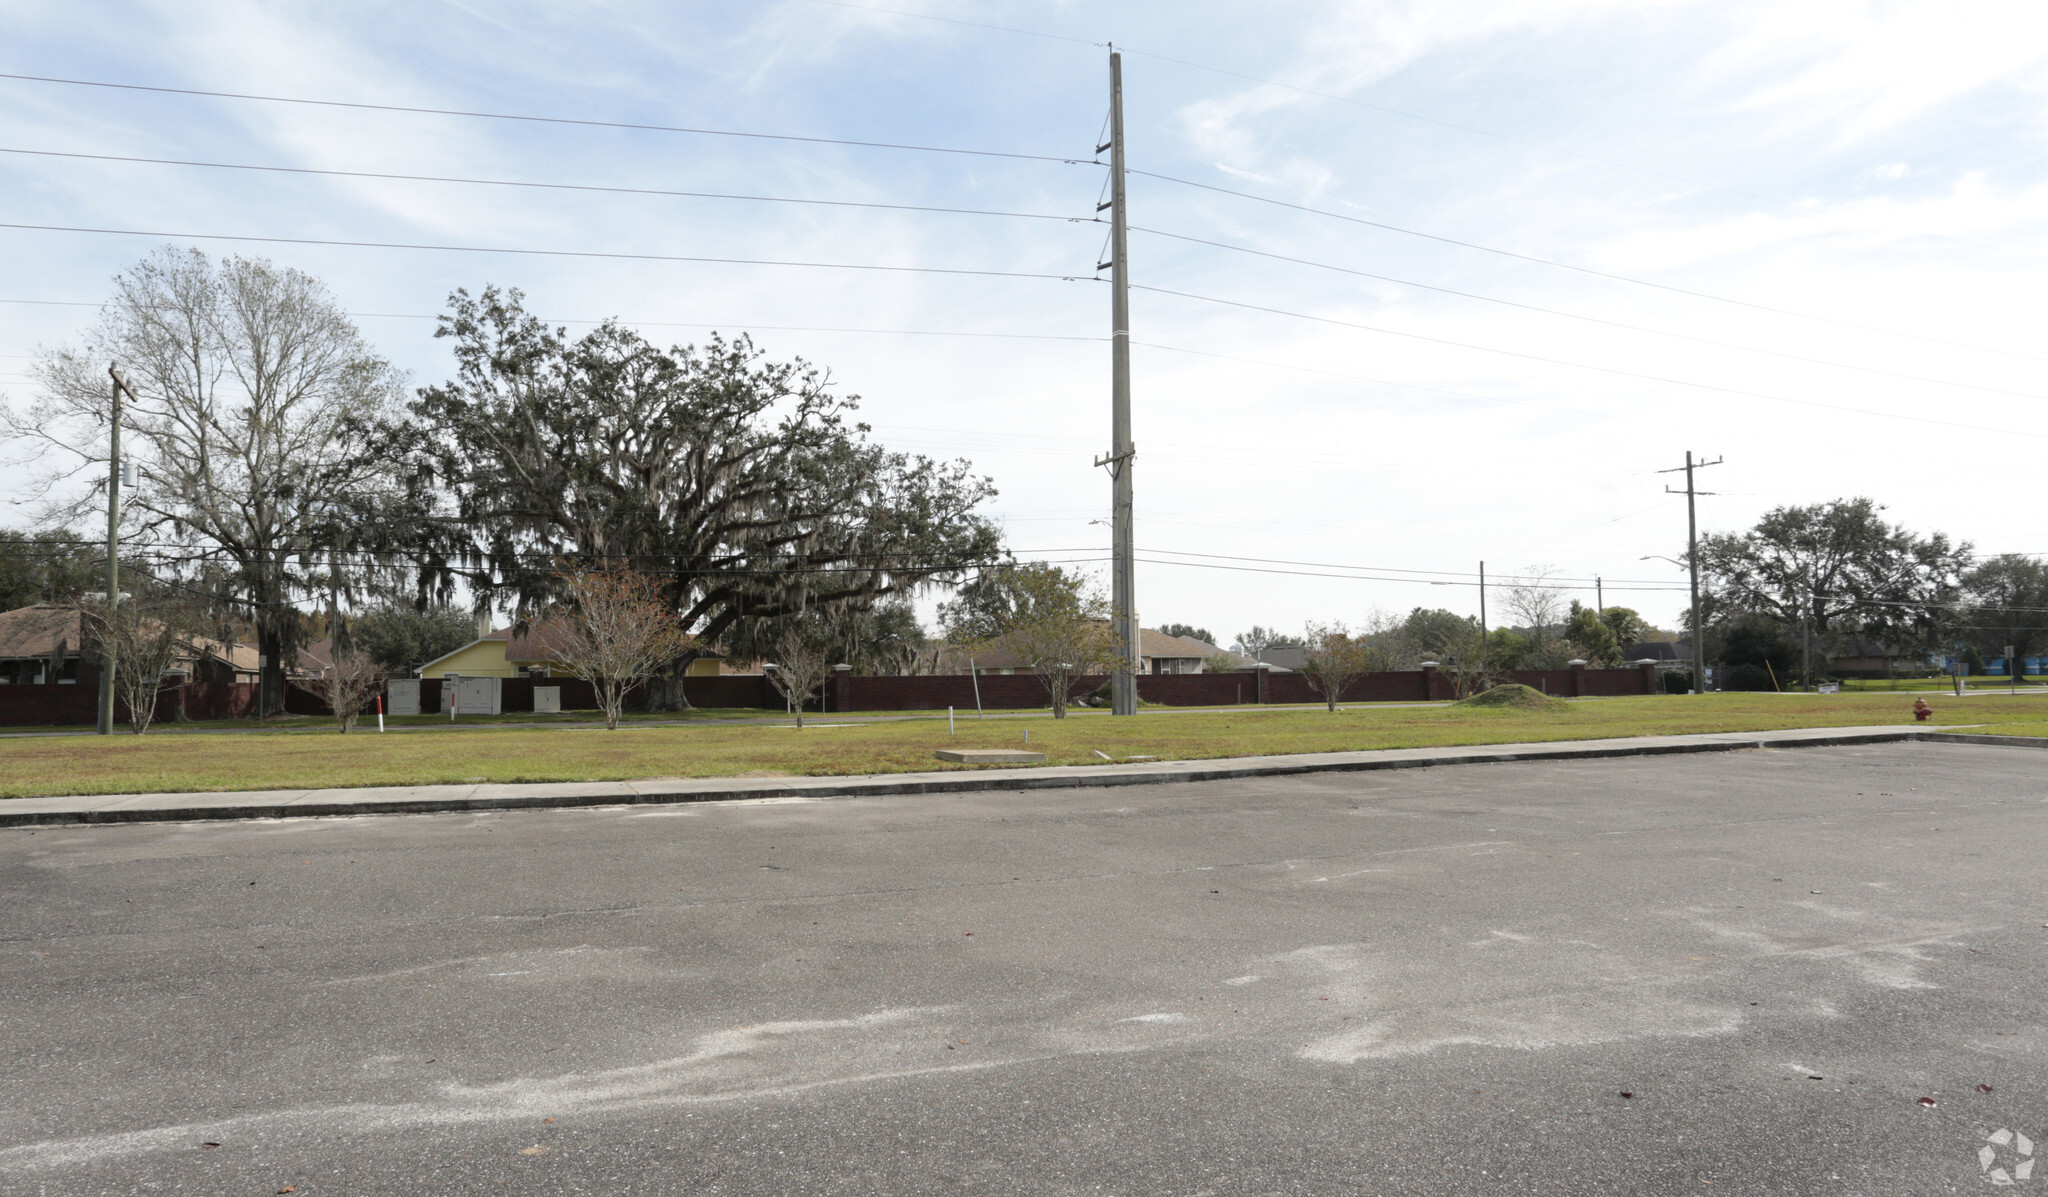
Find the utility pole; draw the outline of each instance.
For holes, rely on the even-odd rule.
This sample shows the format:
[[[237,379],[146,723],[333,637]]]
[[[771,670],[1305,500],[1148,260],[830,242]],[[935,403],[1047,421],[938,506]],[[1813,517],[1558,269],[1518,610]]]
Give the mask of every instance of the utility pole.
[[[109,634],[102,638],[97,734],[111,735],[114,722],[116,656],[111,633],[119,601],[118,554],[118,532],[121,474],[121,399],[128,386],[116,367],[109,365],[111,382],[110,444],[107,521],[106,608]]]
[[[1481,638],[1481,668],[1484,669],[1488,640],[1488,630],[1486,608],[1486,589],[1485,564],[1483,560],[1479,562],[1479,603]]]
[[[1095,463],[1109,468],[1113,477],[1112,620],[1121,665],[1111,676],[1112,714],[1133,715],[1137,710],[1137,672],[1141,663],[1139,626],[1135,595],[1132,462],[1134,457],[1130,408],[1130,364],[1125,157],[1120,53],[1113,50],[1110,55],[1111,108],[1109,145],[1096,147],[1110,152],[1111,260],[1106,264],[1111,270],[1112,334],[1112,452]]]
[[[1604,617],[1604,585],[1602,577],[1596,574],[1596,617]]]
[[[1692,667],[1693,693],[1705,693],[1703,638],[1700,605],[1697,545],[1696,496],[1713,492],[1696,492],[1694,477],[1695,470],[1721,464],[1725,458],[1696,462],[1691,451],[1687,451],[1685,465],[1681,468],[1686,478],[1685,491],[1679,492],[1667,486],[1665,493],[1685,493],[1688,506],[1688,545],[1687,562],[1690,578],[1691,624],[1690,628]],[[1678,473],[1681,469],[1670,469],[1658,473]]]
[[[1809,584],[1802,620],[1802,636],[1803,642],[1802,661],[1803,689],[1810,692],[1813,687],[1811,663],[1812,619],[1815,597],[1813,590]]]

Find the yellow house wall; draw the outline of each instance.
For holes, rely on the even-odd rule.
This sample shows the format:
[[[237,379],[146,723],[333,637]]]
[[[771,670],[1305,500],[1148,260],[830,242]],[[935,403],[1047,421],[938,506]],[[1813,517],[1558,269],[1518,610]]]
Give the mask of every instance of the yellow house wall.
[[[441,678],[449,675],[513,677],[525,676],[528,669],[542,669],[546,667],[536,663],[515,666],[506,660],[507,641],[491,640],[474,644],[422,670],[422,678]],[[685,676],[719,676],[719,662],[714,659],[698,659],[690,663]],[[544,676],[555,678],[569,676],[549,667]]]
[[[450,675],[512,677],[517,673],[505,660],[506,640],[487,640],[472,645],[424,668],[421,676],[427,678],[440,678]]]

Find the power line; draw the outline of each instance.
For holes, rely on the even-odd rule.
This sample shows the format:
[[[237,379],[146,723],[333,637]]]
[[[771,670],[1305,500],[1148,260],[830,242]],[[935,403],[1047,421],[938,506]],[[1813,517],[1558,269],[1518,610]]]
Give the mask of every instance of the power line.
[[[1154,548],[1147,548],[1146,552],[1228,561],[1263,563],[1382,573],[1426,575],[1449,578],[1476,578],[1474,571],[1413,569],[1400,567],[1385,567],[1222,554]],[[1591,589],[1597,579],[1590,576],[1546,574],[1496,574],[1489,577],[1494,582],[1519,582],[1535,584],[1539,589]],[[1639,583],[1655,588],[1664,588],[1667,584],[1662,580],[1605,578],[1610,582]]]
[[[1448,580],[1440,581],[1417,578],[1388,578],[1252,566],[1225,565],[1213,563],[1139,558],[1140,563],[1159,565],[1169,565],[1236,572],[1329,578],[1333,579],[1376,582],[1391,582],[1440,586],[1479,587],[1479,581]],[[1619,585],[1610,584],[1606,587],[1623,593],[1683,591],[1683,587],[1660,587]]]
[[[951,330],[865,328],[834,326],[800,326],[768,325],[739,320],[716,322],[692,322],[632,320],[613,317],[616,322],[634,327],[697,328],[709,329],[736,328],[745,331],[781,331],[858,334],[987,338],[1102,343],[1107,337],[1067,334],[1046,334]],[[9,304],[103,308],[108,302],[39,300],[0,298],[0,304]],[[439,320],[440,315],[416,313],[347,312],[350,317],[358,319],[384,318],[412,320]],[[601,325],[608,321],[599,319],[541,317],[544,324],[578,324]],[[0,355],[30,359],[35,355]]]
[[[1311,374],[1340,379],[1395,387],[1495,404],[1530,407],[1567,414],[1598,418],[1598,413],[1534,402],[1529,400],[1485,395],[1416,383],[1386,379],[1328,370],[1291,363],[1269,361],[1163,344],[1132,341],[1136,347]]]
[[[84,87],[337,108],[575,126],[860,147],[1075,164],[1093,164],[1091,157],[1050,155],[798,135],[777,134],[564,117],[303,98],[39,76],[0,72],[0,79]]]
[[[892,203],[740,194],[584,184],[442,176],[200,161],[0,147],[0,153],[87,160],[333,177],[439,183],[663,197],[712,199],[875,209],[942,214],[955,214],[1060,221],[1074,223],[1100,223],[1095,217]]]
[[[1314,89],[1140,49],[1117,46],[1126,53],[1303,94],[1406,119],[1570,157],[1589,162],[1791,207],[1793,201],[1738,189],[1682,175],[1605,158],[1538,141]],[[1075,37],[853,3],[842,0],[812,0],[837,7],[879,13],[1091,46],[1105,46],[1109,43]]]
[[[1960,342],[1791,310],[1635,278],[1382,222],[1131,167],[1129,173],[1402,234],[1613,281],[1755,310],[1953,347],[2039,361],[2048,361],[2048,357]]]
[[[201,240],[468,253],[490,253],[535,256],[810,268],[1069,281],[1096,281],[1089,276],[957,268],[731,258],[640,253],[467,246],[179,232],[44,225],[0,222],[0,228],[102,235],[134,236],[182,240]]]
[[[1166,231],[1132,226],[1132,230],[1162,237],[1427,290],[1443,294],[1620,329],[1828,367],[1856,371],[1886,377],[2030,399],[2048,399],[2047,396],[1888,370],[1880,368],[1812,357],[1658,329],[1369,272],[1354,268]]]
[[[2003,435],[2041,437],[2048,433],[2018,431],[1859,408],[1637,372],[1451,340],[1306,313],[1132,283],[1133,289],[1400,337],[1457,348],[1468,349],[1527,360],[1739,396],[1852,413]]]

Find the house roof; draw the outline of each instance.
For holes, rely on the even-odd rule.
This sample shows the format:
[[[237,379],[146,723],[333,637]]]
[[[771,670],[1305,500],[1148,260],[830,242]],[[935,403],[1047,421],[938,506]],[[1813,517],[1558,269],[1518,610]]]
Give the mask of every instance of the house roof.
[[[226,642],[199,637],[191,642],[191,647],[198,650],[201,654],[221,661],[238,672],[254,673],[260,670],[261,655],[256,646],[239,642]]]
[[[1307,654],[1304,648],[1297,646],[1277,646],[1261,650],[1255,657],[1256,661],[1276,669],[1291,672],[1301,671],[1307,664]]]
[[[998,641],[970,648],[950,645],[941,649],[938,668],[941,672],[964,671],[971,661],[976,669],[1028,669],[1030,664]],[[1145,659],[1202,659],[1215,656],[1236,656],[1202,641],[1168,635],[1154,629],[1140,628],[1140,656]]]
[[[421,665],[422,670],[482,644],[493,642],[506,642],[505,659],[510,665],[538,665],[556,659],[551,649],[564,631],[563,624],[554,620],[526,621],[523,627],[517,624],[491,630],[484,635]],[[723,655],[709,650],[699,650],[699,659],[724,660]]]
[[[0,659],[47,658],[61,646],[67,654],[77,652],[82,641],[80,613],[74,609],[50,604],[37,604],[0,613]]]
[[[52,604],[37,605],[0,613],[0,659],[48,658],[61,647],[65,655],[78,654],[82,641],[82,617],[76,609]],[[220,660],[239,672],[257,672],[260,656],[255,646],[193,636],[176,656],[181,662],[204,656]]]
[[[1647,641],[1630,644],[1620,649],[1623,659],[1630,662],[1645,660],[1660,661],[1673,661],[1690,659],[1690,643],[1667,641]]]
[[[1140,628],[1140,656],[1147,658],[1164,658],[1168,659],[1185,658],[1198,659],[1219,655],[1228,655],[1215,646],[1199,640],[1169,635],[1153,629]]]

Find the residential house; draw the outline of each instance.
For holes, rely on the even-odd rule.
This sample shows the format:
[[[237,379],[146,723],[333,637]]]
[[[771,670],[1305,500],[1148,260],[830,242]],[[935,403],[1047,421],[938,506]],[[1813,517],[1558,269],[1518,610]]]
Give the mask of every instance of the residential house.
[[[1254,667],[1263,664],[1274,672],[1298,672],[1307,666],[1307,651],[1304,647],[1290,645],[1269,647],[1261,650],[1250,658]]]
[[[568,672],[553,664],[547,645],[550,624],[529,624],[515,633],[514,625],[494,630],[466,645],[421,666],[417,675],[423,678],[468,677],[524,677],[559,678],[571,676]],[[719,676],[722,658],[714,653],[692,660],[684,676]]]
[[[1632,664],[1647,660],[1652,662],[1659,673],[1691,669],[1691,642],[1687,640],[1672,641],[1648,641],[1629,644],[1620,650],[1624,662]]]
[[[1165,634],[1155,629],[1140,628],[1140,671],[1149,674],[1199,674],[1207,671],[1210,658],[1232,655],[1204,642]],[[948,646],[941,650],[934,672],[940,674],[966,674],[971,667],[984,674],[999,675],[1029,674],[1031,665],[998,641],[972,649]]]
[[[74,607],[51,604],[40,604],[0,613],[0,684],[98,684],[99,649],[87,643],[83,618]],[[252,645],[193,637],[175,657],[171,671],[200,682],[255,682],[260,657]]]

